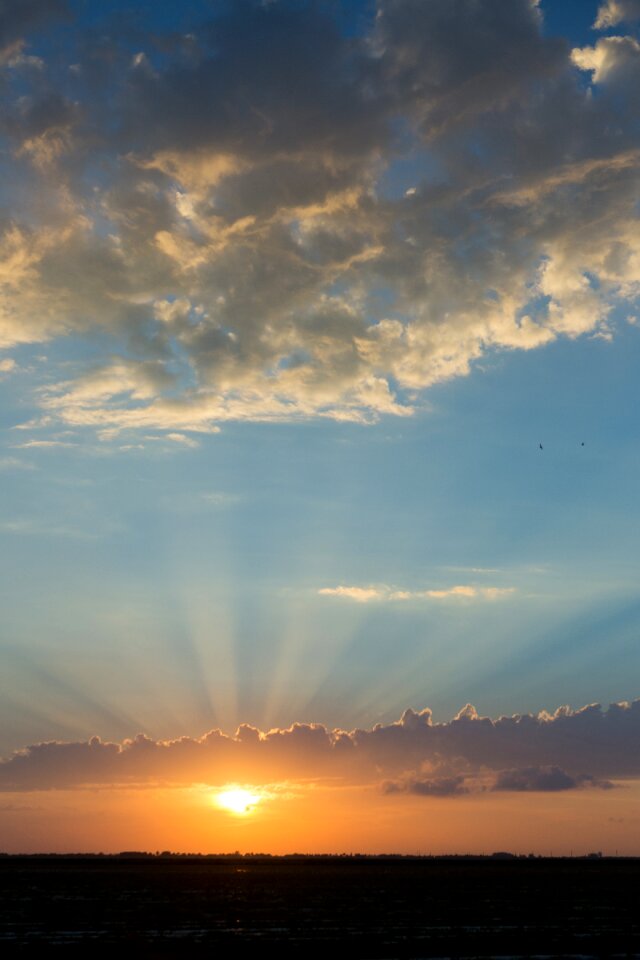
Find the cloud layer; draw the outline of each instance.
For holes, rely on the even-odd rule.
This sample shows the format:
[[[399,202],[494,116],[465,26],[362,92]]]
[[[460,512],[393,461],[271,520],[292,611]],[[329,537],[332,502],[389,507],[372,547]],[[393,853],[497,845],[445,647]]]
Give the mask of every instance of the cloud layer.
[[[190,27],[126,17],[112,22],[107,5],[98,22],[56,33],[72,5],[32,1],[3,3],[0,14],[2,177],[5,188],[0,206],[0,349],[66,337],[103,337],[104,348],[91,363],[74,360],[71,374],[51,378],[37,396],[46,423],[61,421],[69,428],[91,427],[110,440],[119,429],[206,431],[229,419],[284,420],[316,416],[365,421],[385,414],[410,416],[428,386],[467,372],[488,350],[534,349],[561,337],[611,333],[614,307],[633,312],[640,277],[638,99],[634,95],[640,68],[640,47],[633,36],[605,36],[579,51],[543,33],[541,8],[530,0],[378,0],[374,15],[347,29],[329,4],[288,0],[194,5]],[[597,15],[598,30],[631,21],[639,13],[635,0],[608,0]]]
[[[605,778],[640,778],[640,700],[612,704],[605,711],[596,703],[575,711],[563,706],[552,715],[544,712],[492,719],[480,716],[469,704],[450,722],[433,723],[430,710],[406,711],[399,722],[350,731],[331,730],[319,724],[300,723],[263,733],[249,725],[242,725],[233,737],[215,729],[199,739],[184,737],[171,741],[156,741],[143,734],[119,744],[94,738],[80,742],[46,742],[32,745],[0,763],[0,791],[38,790],[96,784],[202,783],[218,784],[237,779],[257,783],[293,777],[336,778],[344,782],[383,782],[384,791],[429,796],[457,795],[477,789],[512,791],[556,791],[579,788],[612,786]]]

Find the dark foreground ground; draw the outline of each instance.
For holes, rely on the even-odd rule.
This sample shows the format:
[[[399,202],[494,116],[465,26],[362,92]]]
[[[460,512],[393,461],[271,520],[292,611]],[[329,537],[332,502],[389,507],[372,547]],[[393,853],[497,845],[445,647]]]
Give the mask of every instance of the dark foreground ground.
[[[114,947],[130,946],[138,957],[258,957],[274,946],[278,957],[418,958],[423,957],[640,957],[640,860],[424,860],[356,858],[282,860],[158,858],[148,859],[0,858],[0,950],[10,954],[112,957]]]

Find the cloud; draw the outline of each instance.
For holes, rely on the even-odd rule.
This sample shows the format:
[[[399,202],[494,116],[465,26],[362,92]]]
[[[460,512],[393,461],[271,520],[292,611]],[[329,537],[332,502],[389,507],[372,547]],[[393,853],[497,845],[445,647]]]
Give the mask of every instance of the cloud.
[[[450,588],[438,590],[430,590],[425,592],[425,596],[434,599],[467,598],[476,598],[492,600],[508,596],[515,592],[515,588],[482,587],[458,585]]]
[[[14,448],[19,449],[31,449],[64,448],[70,448],[75,446],[75,443],[68,441],[52,440],[30,440],[14,445]]]
[[[147,12],[141,32],[105,18],[95,30],[78,18],[70,32],[73,72],[38,44],[38,24],[65,14],[65,4],[32,2],[4,5],[0,19],[6,94],[1,121],[8,146],[0,159],[14,202],[0,214],[0,347],[101,335],[111,354],[99,365],[75,367],[36,395],[45,416],[68,426],[92,428],[106,441],[122,430],[208,433],[227,420],[284,421],[319,417],[366,424],[383,416],[410,416],[422,406],[421,393],[434,384],[468,374],[482,357],[494,351],[534,350],[561,338],[613,334],[615,309],[631,310],[639,292],[640,240],[635,204],[640,178],[635,90],[639,57],[633,37],[601,37],[594,46],[573,51],[543,30],[541,8],[528,0],[379,0],[370,18],[346,36],[331,4],[286,0],[193,6],[189,36],[179,36]],[[631,18],[637,4],[613,0],[599,10],[600,24]],[[43,64],[37,69],[14,69],[23,48]],[[599,88],[597,98],[585,90],[585,70]],[[408,159],[413,170],[409,184],[402,170]]]
[[[241,502],[242,497],[238,494],[221,491],[208,491],[201,494],[200,498],[204,503],[213,507],[224,507],[236,505]]]
[[[464,795],[469,793],[469,789],[464,784],[464,775],[458,775],[451,777],[441,777],[426,779],[416,779],[412,778],[401,781],[387,781],[382,784],[382,791],[387,794],[400,793],[431,797],[448,797]]]
[[[543,39],[540,30],[542,19],[536,4],[520,0],[498,8],[488,0],[432,0],[428,5],[416,0],[380,0],[378,7],[373,42],[382,61],[383,75],[400,101],[410,104],[420,123],[430,135],[444,127],[471,121],[475,116],[500,108],[527,95],[530,83],[562,70],[563,45],[555,39]]]
[[[25,31],[36,27],[50,19],[65,17],[69,11],[68,3],[64,0],[5,0],[0,9],[0,48],[21,37]]]
[[[10,534],[21,536],[48,537],[59,537],[77,540],[93,540],[101,536],[98,532],[68,525],[52,523],[27,517],[28,518],[13,518],[9,520],[0,520],[0,530]]]
[[[199,441],[194,438],[190,437],[185,434],[173,432],[168,432],[159,436],[154,436],[148,435],[144,437],[145,440],[155,442],[168,442],[193,449],[197,449],[200,445]]]
[[[328,596],[344,598],[360,603],[366,603],[375,600],[379,600],[387,597],[386,591],[390,588],[346,586],[338,586],[334,588],[322,588],[318,590],[318,594],[322,596]]]
[[[593,777],[588,775],[571,775],[557,766],[547,766],[545,767],[532,767],[502,771],[495,780],[491,788],[495,791],[533,792],[553,792],[569,790],[586,787],[596,787],[602,789],[611,789],[614,785],[608,780],[597,780]]]
[[[637,749],[640,732],[640,700],[611,704],[606,711],[595,703],[574,711],[564,706],[552,714],[502,716],[495,720],[481,716],[469,704],[450,722],[434,723],[429,709],[417,712],[408,708],[398,722],[345,732],[310,723],[295,723],[291,727],[264,732],[244,723],[232,737],[216,729],[200,737],[158,741],[141,734],[122,743],[104,742],[97,737],[80,742],[47,742],[30,745],[0,763],[0,789],[6,791],[34,790],[90,784],[199,783],[215,784],[236,780],[271,782],[289,777],[340,778],[346,782],[388,782],[386,791],[440,795],[475,788],[488,777],[495,790],[523,791],[593,786],[606,787],[605,778],[640,778],[640,756]]]
[[[343,598],[360,603],[377,602],[398,602],[428,600],[494,600],[506,597],[514,593],[516,588],[510,587],[487,587],[471,585],[457,585],[440,589],[412,590],[401,589],[384,585],[372,585],[367,587],[339,585],[340,586],[320,588],[317,592],[322,596]]]
[[[614,79],[619,83],[625,79],[630,80],[637,76],[640,69],[640,43],[633,37],[618,37],[614,36],[599,39],[594,47],[577,48],[572,51],[571,56],[573,61],[580,69],[592,72],[593,84],[611,83]],[[637,162],[637,155],[633,158]]]
[[[608,780],[599,779],[587,774],[571,775],[557,766],[539,766],[504,770],[493,776],[481,770],[474,770],[473,765],[467,762],[465,772],[442,775],[437,769],[448,765],[439,758],[429,776],[412,774],[396,780],[383,781],[382,786],[383,793],[391,794],[395,793],[429,797],[453,797],[481,793],[487,790],[494,792],[559,792],[590,788],[607,790],[615,788],[615,784]],[[457,758],[455,765],[460,766],[462,762]]]
[[[10,456],[8,457],[0,457],[0,471],[9,470],[30,470],[35,469],[33,465],[18,458]]]
[[[632,22],[640,18],[640,0],[605,0],[605,2],[599,7],[594,25],[594,29],[603,30],[617,25],[622,22]]]

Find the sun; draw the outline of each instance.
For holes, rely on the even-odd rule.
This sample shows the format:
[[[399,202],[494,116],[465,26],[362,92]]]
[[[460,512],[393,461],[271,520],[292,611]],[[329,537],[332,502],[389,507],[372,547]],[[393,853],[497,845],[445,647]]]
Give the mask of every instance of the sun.
[[[254,812],[254,808],[262,800],[261,796],[246,789],[236,787],[223,790],[214,795],[213,800],[219,807],[237,816],[245,816]]]

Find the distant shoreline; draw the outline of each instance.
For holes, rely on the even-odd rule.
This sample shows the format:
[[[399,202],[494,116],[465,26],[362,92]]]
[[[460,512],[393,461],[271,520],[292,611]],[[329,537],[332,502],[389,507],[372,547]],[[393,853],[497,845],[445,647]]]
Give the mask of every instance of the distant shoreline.
[[[87,853],[67,852],[8,853],[0,852],[0,861],[15,860],[69,860],[102,861],[106,860],[155,862],[178,861],[182,862],[189,861],[226,862],[236,860],[255,862],[267,861],[271,862],[312,861],[340,862],[352,860],[373,862],[402,861],[450,861],[528,862],[620,861],[640,861],[640,856],[619,854],[609,855],[598,853],[563,855],[514,854],[507,852],[497,852],[489,854],[456,854],[342,853],[320,854],[304,853],[276,854],[258,852],[242,853],[237,851],[229,853],[185,853],[164,851],[157,853],[142,851],[123,851],[115,853],[91,852]]]

